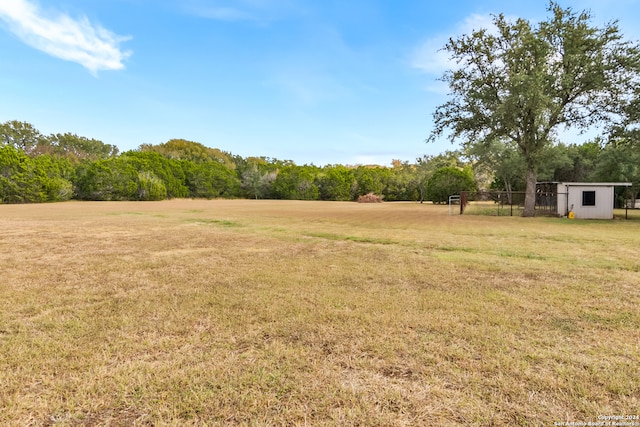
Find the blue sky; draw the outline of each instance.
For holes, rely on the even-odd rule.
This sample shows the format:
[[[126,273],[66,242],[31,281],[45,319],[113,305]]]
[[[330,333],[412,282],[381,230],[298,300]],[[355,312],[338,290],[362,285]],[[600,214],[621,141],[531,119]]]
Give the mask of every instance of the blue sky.
[[[29,122],[45,134],[71,132],[118,146],[121,151],[137,148],[142,143],[159,144],[173,138],[183,138],[244,156],[267,156],[303,164],[390,164],[392,159],[413,161],[424,154],[432,155],[456,147],[446,140],[428,144],[424,142],[432,128],[432,112],[446,100],[446,87],[436,80],[448,66],[446,56],[438,52],[448,38],[488,24],[492,12],[538,21],[545,18],[548,1],[474,0],[427,1],[417,0],[0,0],[0,121],[17,120]],[[627,39],[640,40],[640,0],[574,0],[559,2],[562,6],[591,10],[596,25],[616,19]]]

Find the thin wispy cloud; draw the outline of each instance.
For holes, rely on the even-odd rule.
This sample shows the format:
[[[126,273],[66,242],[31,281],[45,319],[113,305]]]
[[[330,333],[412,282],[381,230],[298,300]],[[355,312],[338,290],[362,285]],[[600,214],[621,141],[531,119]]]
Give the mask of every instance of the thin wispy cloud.
[[[244,11],[240,9],[231,7],[207,7],[205,8],[201,8],[196,11],[197,14],[202,17],[216,20],[227,21],[257,20],[257,16],[247,11]]]
[[[349,92],[339,80],[329,72],[321,70],[297,67],[292,67],[288,69],[281,69],[275,72],[269,83],[283,93],[287,98],[300,105],[306,107],[314,107],[326,102],[333,101],[347,96]]]
[[[463,34],[470,34],[475,30],[486,29],[490,31],[495,28],[492,15],[481,15],[475,14],[470,16],[453,28],[450,33],[437,35],[426,40],[414,49],[411,59],[411,66],[428,74],[441,75],[447,70],[452,68],[456,65],[450,58],[449,53],[443,49],[450,38],[454,38]]]
[[[217,0],[211,1],[195,0],[191,0],[183,4],[186,10],[190,13],[204,18],[230,22],[241,21],[250,21],[264,23],[272,21],[295,11],[299,7],[289,0]]]
[[[55,57],[80,64],[95,75],[102,70],[119,70],[124,68],[124,61],[131,53],[120,48],[120,43],[129,39],[115,34],[97,25],[92,24],[86,17],[75,19],[65,14],[57,12],[45,11],[29,0],[1,0],[0,5],[0,19],[6,23],[7,29],[28,45]]]

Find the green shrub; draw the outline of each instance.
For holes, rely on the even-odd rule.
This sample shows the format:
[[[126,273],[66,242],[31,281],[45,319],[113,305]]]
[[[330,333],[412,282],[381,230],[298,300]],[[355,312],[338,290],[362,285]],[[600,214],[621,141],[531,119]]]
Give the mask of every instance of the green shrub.
[[[136,200],[138,195],[138,171],[125,159],[121,157],[116,157],[103,160],[99,160],[94,162],[81,165],[78,171],[78,177],[76,183],[76,191],[78,199],[87,200],[100,200],[104,201],[115,200]]]
[[[456,167],[444,167],[437,170],[427,182],[426,198],[434,203],[447,203],[450,195],[458,195],[464,191],[473,191],[475,187],[475,183],[472,172],[469,168],[464,169],[460,169]]]
[[[163,200],[167,198],[167,189],[163,181],[152,172],[143,171],[138,173],[138,200],[151,201]]]

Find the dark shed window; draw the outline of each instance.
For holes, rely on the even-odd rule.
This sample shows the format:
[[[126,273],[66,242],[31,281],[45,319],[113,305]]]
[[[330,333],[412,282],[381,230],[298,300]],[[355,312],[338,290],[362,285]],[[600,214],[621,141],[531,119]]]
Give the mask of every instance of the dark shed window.
[[[595,206],[596,204],[596,192],[594,191],[583,191],[582,194],[582,206]]]

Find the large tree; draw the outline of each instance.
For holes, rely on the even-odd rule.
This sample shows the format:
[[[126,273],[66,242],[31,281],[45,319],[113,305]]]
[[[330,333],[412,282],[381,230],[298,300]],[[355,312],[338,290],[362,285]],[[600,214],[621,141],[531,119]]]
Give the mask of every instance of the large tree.
[[[233,170],[236,166],[231,155],[216,148],[210,148],[200,143],[181,139],[172,139],[164,143],[157,145],[143,144],[139,147],[139,151],[148,151],[157,152],[164,156],[172,159],[187,160],[198,163],[203,162],[214,161],[220,163]]]
[[[556,142],[558,131],[568,128],[586,129],[600,124],[603,129],[619,121],[632,96],[632,87],[638,84],[640,72],[640,50],[637,44],[623,40],[616,22],[609,23],[601,27],[594,26],[589,12],[585,11],[577,13],[551,2],[548,8],[551,17],[535,26],[523,18],[512,22],[502,15],[494,16],[495,31],[481,29],[449,41],[444,48],[459,66],[443,74],[443,80],[448,83],[451,91],[450,100],[437,108],[434,114],[435,126],[428,140],[432,141],[448,131],[452,140],[462,139],[464,145],[486,145],[501,141],[514,147],[520,152],[526,164],[526,195],[523,216],[533,216],[535,212],[535,189],[537,174],[548,148]]]
[[[0,123],[0,145],[9,145],[23,151],[27,154],[31,154],[39,145],[43,143],[46,139],[34,126],[29,123],[15,120],[11,120],[4,123]]]
[[[74,161],[89,160],[98,160],[116,156],[120,150],[115,145],[107,144],[95,139],[85,137],[70,133],[59,134],[53,134],[48,137],[48,142],[50,145],[50,152],[55,155],[67,158]]]

